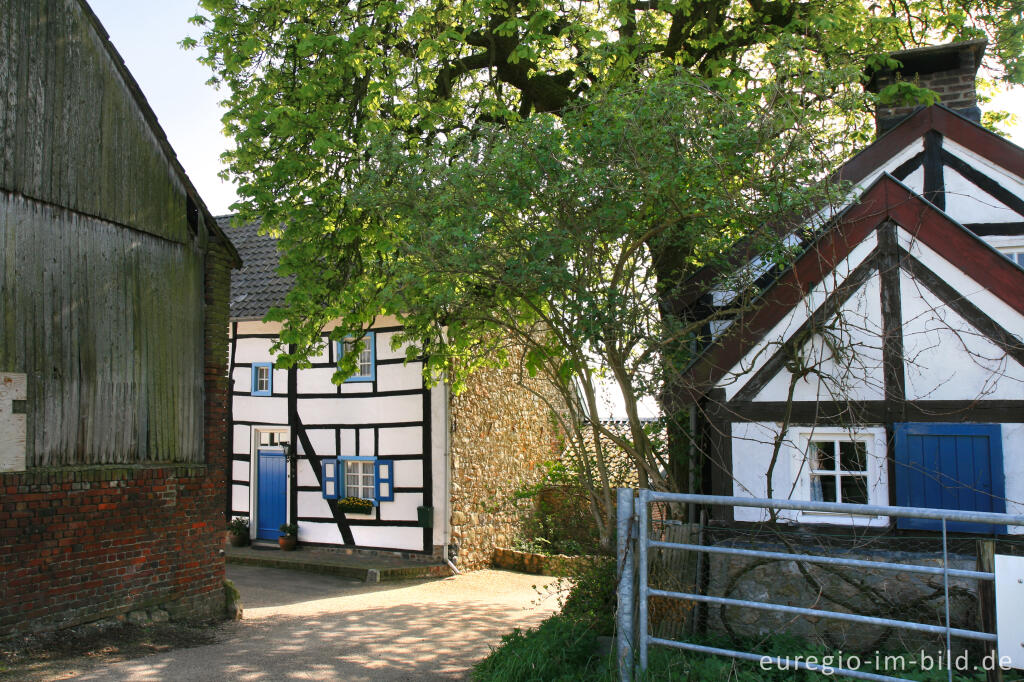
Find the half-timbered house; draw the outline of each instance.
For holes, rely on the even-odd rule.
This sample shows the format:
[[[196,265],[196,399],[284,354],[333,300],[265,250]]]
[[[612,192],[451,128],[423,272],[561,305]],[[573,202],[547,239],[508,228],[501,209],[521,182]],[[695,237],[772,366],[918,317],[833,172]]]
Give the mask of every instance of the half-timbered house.
[[[900,73],[875,73],[870,87],[879,87],[897,77],[916,80],[941,94],[941,104],[921,109],[879,108],[877,141],[846,163],[836,175],[853,186],[848,203],[822,218],[828,222],[803,254],[764,290],[757,308],[737,319],[691,367],[688,378],[703,398],[708,450],[705,485],[715,494],[994,511],[1024,512],[1024,240],[1024,150],[982,127],[973,89],[984,41],[899,52]],[[850,517],[790,513],[788,521],[850,524]],[[763,510],[737,508],[727,513],[738,521],[760,520]],[[934,527],[933,521],[900,521],[896,526]],[[890,526],[885,517],[861,520],[862,524]]]
[[[344,352],[355,352],[350,343],[327,340],[333,325],[325,326],[323,349],[308,369],[276,369],[273,348],[282,326],[262,321],[271,307],[282,305],[292,282],[276,273],[278,258],[276,240],[260,233],[258,223],[231,228],[227,217],[221,219],[246,264],[233,274],[230,343],[233,430],[229,514],[250,519],[250,533],[257,541],[277,539],[281,523],[297,523],[300,546],[395,552],[434,558],[446,551],[464,568],[489,566],[494,546],[507,546],[517,533],[521,508],[514,493],[538,479],[537,463],[554,458],[559,444],[547,403],[522,384],[534,381],[510,369],[472,376],[464,394],[453,397],[445,384],[425,385],[422,361],[406,362],[405,348],[392,349],[392,338],[401,328],[394,318],[381,318],[365,334],[356,374],[338,386],[330,381]],[[346,510],[346,497],[369,502],[365,511]]]
[[[133,612],[141,622],[157,609],[161,618],[208,618],[223,614],[224,465],[227,447],[227,340],[229,272],[239,258],[185,174],[147,102],[95,16],[83,0],[0,0],[0,291],[0,634],[57,628]]]

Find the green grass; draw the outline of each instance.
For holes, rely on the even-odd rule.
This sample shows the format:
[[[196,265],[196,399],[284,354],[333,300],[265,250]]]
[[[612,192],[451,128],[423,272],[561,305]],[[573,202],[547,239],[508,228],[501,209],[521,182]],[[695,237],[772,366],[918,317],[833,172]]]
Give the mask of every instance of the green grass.
[[[517,630],[503,637],[501,645],[473,669],[473,679],[479,682],[529,682],[583,680],[615,682],[618,678],[613,654],[602,653],[592,625],[581,620],[558,614],[543,622],[538,628],[526,631]],[[758,663],[659,647],[650,647],[648,671],[634,679],[662,682],[713,680],[717,682],[780,682],[797,680],[850,679],[770,666],[765,670]],[[734,643],[724,637],[703,637],[693,640],[708,646],[751,651],[766,655],[807,659],[810,655],[819,663],[839,667],[837,653],[792,636],[775,635],[765,641]],[[921,671],[919,655],[905,653],[902,670],[890,658],[890,667],[877,672],[911,680],[937,682],[947,680],[945,669]],[[954,679],[961,682],[986,680],[983,671],[954,673]],[[863,671],[873,671],[873,661],[866,658],[858,668]],[[1007,680],[1023,680],[1016,670],[1005,674]],[[844,665],[848,654],[842,654]]]

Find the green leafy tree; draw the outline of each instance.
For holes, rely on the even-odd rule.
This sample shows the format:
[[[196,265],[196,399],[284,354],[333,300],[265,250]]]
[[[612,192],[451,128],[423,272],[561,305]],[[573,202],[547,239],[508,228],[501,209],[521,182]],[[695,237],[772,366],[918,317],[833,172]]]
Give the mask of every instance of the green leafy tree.
[[[402,316],[405,338],[428,357],[428,372],[460,377],[479,364],[521,361],[520,374],[538,376],[559,392],[551,410],[562,422],[581,482],[591,493],[594,514],[603,542],[610,542],[614,520],[608,445],[628,458],[641,483],[660,489],[686,489],[689,471],[677,467],[637,408],[642,399],[662,396],[666,371],[665,354],[706,342],[707,315],[678,319],[658,314],[663,292],[652,264],[653,246],[676,241],[688,256],[675,267],[686,274],[720,260],[729,245],[744,236],[760,252],[784,262],[790,255],[770,225],[797,228],[792,218],[827,199],[828,184],[816,183],[840,151],[827,123],[844,109],[837,100],[817,100],[807,93],[829,75],[814,74],[796,82],[739,88],[729,79],[696,79],[680,69],[612,89],[583,106],[567,108],[559,117],[541,114],[510,128],[493,124],[479,127],[475,136],[455,136],[412,152],[387,137],[367,148],[376,165],[346,197],[351,209],[362,217],[362,224],[334,231],[342,241],[372,233],[380,246],[360,267],[365,288],[355,300],[330,294],[319,299],[294,299],[286,314],[311,321],[300,343],[316,343],[321,326],[335,317],[368,322],[381,311]],[[615,386],[629,422],[625,434],[608,428],[601,420],[601,378]],[[305,270],[303,290],[330,292],[339,284],[332,269]],[[741,295],[711,317],[733,317],[753,304]],[[744,290],[743,272],[724,283],[733,291]],[[335,305],[342,300],[360,310]]]
[[[688,277],[741,237],[761,238],[759,249],[781,260],[786,250],[757,231],[807,207],[803,182],[819,178],[845,144],[868,139],[855,85],[864,62],[882,65],[887,50],[953,38],[990,37],[1005,79],[1023,80],[1021,2],[948,2],[941,0],[865,4],[859,0],[622,1],[602,3],[388,0],[201,0],[204,60],[230,92],[224,122],[237,147],[228,155],[230,173],[239,183],[241,220],[258,218],[281,238],[283,271],[298,278],[288,301],[282,342],[297,349],[282,362],[303,364],[327,319],[341,319],[335,337],[357,332],[384,312],[403,316],[409,340],[432,357],[428,372],[449,371],[455,384],[478,364],[514,358],[502,339],[514,339],[527,350],[524,371],[542,373],[570,397],[570,409],[600,430],[587,386],[601,370],[617,380],[629,412],[642,395],[657,395],[668,417],[674,457],[657,451],[636,417],[628,439],[604,434],[628,450],[645,484],[684,490],[689,484],[684,390],[672,382],[710,321],[685,304]]]

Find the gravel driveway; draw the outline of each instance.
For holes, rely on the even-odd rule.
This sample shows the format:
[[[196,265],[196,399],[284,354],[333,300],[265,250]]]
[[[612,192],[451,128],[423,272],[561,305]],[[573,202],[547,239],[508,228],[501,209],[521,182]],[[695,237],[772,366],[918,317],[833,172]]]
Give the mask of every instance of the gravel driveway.
[[[433,680],[464,679],[472,665],[499,643],[501,635],[517,627],[533,627],[557,608],[551,578],[488,570],[437,580],[369,585],[335,577],[268,568],[228,565],[228,574],[242,594],[245,620],[224,625],[217,643],[108,664],[72,660],[50,679],[107,680]]]

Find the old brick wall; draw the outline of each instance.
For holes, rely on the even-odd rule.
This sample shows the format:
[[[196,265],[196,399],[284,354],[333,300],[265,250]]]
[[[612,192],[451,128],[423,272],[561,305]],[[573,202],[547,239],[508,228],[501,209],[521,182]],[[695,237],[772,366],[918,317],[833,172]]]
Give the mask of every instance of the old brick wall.
[[[25,472],[0,474],[0,628],[0,635],[62,628],[143,609],[165,609],[173,619],[210,619],[224,614],[224,575],[225,485],[229,426],[227,370],[227,343],[230,258],[221,245],[212,243],[206,261],[205,340],[205,466],[167,465],[38,468]]]
[[[452,471],[451,494],[451,541],[459,546],[457,565],[462,569],[474,570],[491,566],[494,547],[508,547],[516,536],[524,518],[534,504],[532,499],[517,500],[515,493],[539,481],[543,474],[539,463],[557,458],[561,445],[561,435],[551,418],[550,410],[543,400],[520,385],[514,362],[510,368],[480,370],[470,377],[466,390],[451,400],[452,436],[450,449]],[[556,406],[559,401],[554,391],[538,380],[526,378],[530,386],[545,393]]]
[[[910,82],[933,91],[938,95],[941,104],[979,123],[981,111],[977,108],[976,77],[981,61],[983,50],[974,40],[970,42],[923,48],[893,54],[904,65],[896,70],[876,73],[867,88],[876,93],[898,81]],[[901,102],[893,103],[878,102],[876,110],[876,132],[880,136],[897,125],[905,118],[922,107],[918,104]]]
[[[3,495],[0,499],[0,634],[56,629],[150,607],[165,608],[173,618],[211,618],[223,611],[223,558],[217,555],[225,536],[217,517],[223,515],[221,500],[211,496],[206,467],[198,466],[98,467],[39,469],[29,472],[3,474],[0,479]]]

